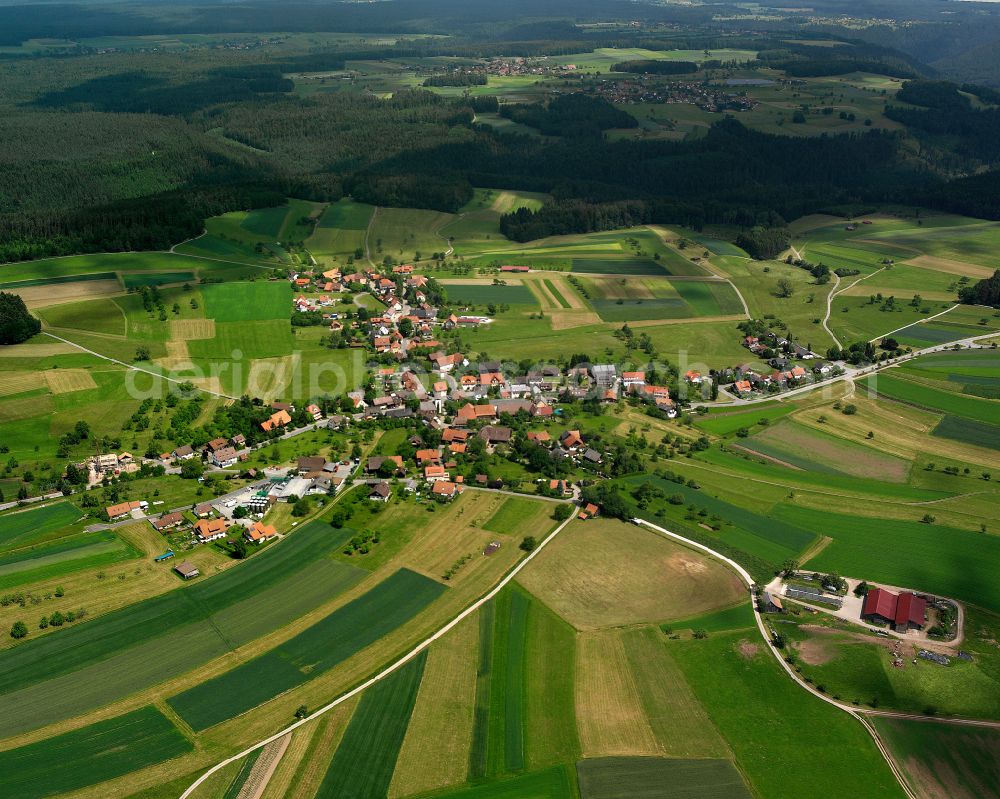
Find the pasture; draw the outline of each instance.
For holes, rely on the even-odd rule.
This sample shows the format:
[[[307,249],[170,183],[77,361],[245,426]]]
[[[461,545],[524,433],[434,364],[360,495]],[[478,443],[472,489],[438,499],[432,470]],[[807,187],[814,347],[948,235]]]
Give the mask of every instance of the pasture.
[[[192,745],[168,719],[152,705],[21,747],[0,752],[0,794],[21,799],[37,799],[76,790],[108,780],[181,755],[192,750]]]
[[[988,424],[994,424],[1000,416],[1000,402],[962,395],[958,393],[944,391],[897,376],[891,372],[884,372],[860,382],[879,397],[894,400]]]
[[[808,694],[790,680],[761,641],[757,630],[752,628],[739,632],[711,634],[706,640],[668,641],[668,649],[700,703],[727,742],[739,768],[756,794],[768,796],[792,796],[810,792],[818,781],[857,796],[903,797],[902,792],[867,732],[849,716]],[[831,740],[837,740],[835,748],[828,745]],[[821,734],[805,734],[822,730]]]
[[[599,518],[585,522],[574,522],[523,571],[519,580],[527,589],[578,629],[585,630],[647,622],[660,622],[730,604],[744,594],[742,585],[732,572],[715,561],[648,531],[616,520]]]
[[[0,590],[39,581],[58,578],[84,569],[110,565],[138,558],[140,553],[110,530],[97,533],[68,537],[53,543],[39,545],[0,556]]]
[[[759,426],[765,427],[769,424],[782,418],[795,410],[794,405],[760,403],[752,409],[744,411],[718,408],[718,412],[700,416],[695,418],[695,426],[708,433],[718,436],[728,436],[744,428],[749,429]]]
[[[306,245],[310,252],[318,258],[331,258],[335,260],[355,255],[359,249],[363,251],[365,240],[365,236],[374,208],[370,206],[343,199],[328,206],[322,214],[313,232],[306,241]]]
[[[202,287],[201,292],[204,299],[205,317],[213,319],[218,323],[289,319],[291,312],[292,291],[286,281],[242,281],[217,284],[210,284]]]
[[[442,252],[448,249],[448,242],[440,232],[441,228],[455,217],[450,214],[436,211],[406,208],[389,208],[381,207],[375,212],[368,235],[369,252],[373,260],[380,262],[384,256],[391,256],[399,262],[405,263],[426,259],[434,252]]]
[[[533,306],[537,305],[537,300],[529,288],[521,283],[508,283],[508,285],[497,285],[484,281],[462,281],[445,279],[440,282],[444,287],[448,297],[453,302],[484,306],[488,304],[501,304]]]
[[[220,722],[233,718],[329,670],[411,619],[445,590],[443,585],[404,568],[276,648],[168,699],[170,706],[194,729],[200,731]]]
[[[87,300],[50,306],[36,310],[38,314],[49,327],[71,330],[81,330],[113,336],[125,336],[127,331],[126,318],[123,312],[111,298]]]
[[[582,760],[577,765],[581,799],[686,799],[692,795],[709,799],[747,799],[751,796],[740,774],[729,760],[711,759],[684,759],[641,757],[610,757]]]

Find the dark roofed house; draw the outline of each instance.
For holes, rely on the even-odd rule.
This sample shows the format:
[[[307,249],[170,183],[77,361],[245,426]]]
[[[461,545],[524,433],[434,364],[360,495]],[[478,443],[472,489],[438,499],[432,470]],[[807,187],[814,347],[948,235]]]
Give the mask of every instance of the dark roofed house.
[[[888,624],[901,633],[912,629],[920,629],[925,624],[926,600],[910,592],[904,592],[898,595],[881,588],[872,588],[866,594],[861,616],[866,621]]]
[[[194,565],[187,561],[184,561],[174,567],[174,571],[185,580],[191,579],[200,575],[199,569]]]
[[[391,487],[384,481],[373,484],[369,495],[369,499],[382,502],[386,502],[391,495]]]
[[[175,512],[162,515],[161,517],[152,521],[152,526],[158,531],[168,530],[178,526],[184,522],[184,518],[181,512]]]
[[[319,456],[301,456],[297,458],[297,468],[300,473],[304,473],[319,472],[323,470],[326,463],[325,457]]]
[[[583,458],[589,462],[596,464],[601,463],[602,457],[600,453],[592,448],[588,448],[583,454]]]
[[[510,427],[488,425],[479,430],[478,437],[489,445],[506,444],[510,442],[512,437],[512,431]]]

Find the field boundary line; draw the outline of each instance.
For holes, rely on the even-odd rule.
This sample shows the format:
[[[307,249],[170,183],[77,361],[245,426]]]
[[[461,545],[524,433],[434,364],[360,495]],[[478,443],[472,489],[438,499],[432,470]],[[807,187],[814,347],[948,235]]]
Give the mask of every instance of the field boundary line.
[[[943,311],[928,317],[921,319],[888,332],[869,340],[869,344],[877,341],[914,325],[922,324],[944,315],[952,311],[961,305],[957,303]],[[945,342],[942,346],[956,342]]]
[[[540,542],[536,548],[520,561],[488,592],[463,610],[450,621],[370,678],[334,699],[308,716],[294,723],[265,739],[218,763],[203,774],[181,794],[180,799],[188,799],[206,779],[221,769],[266,746],[326,713],[384,679],[402,667],[492,599],[522,571],[553,538],[575,519],[575,513],[560,524]]]

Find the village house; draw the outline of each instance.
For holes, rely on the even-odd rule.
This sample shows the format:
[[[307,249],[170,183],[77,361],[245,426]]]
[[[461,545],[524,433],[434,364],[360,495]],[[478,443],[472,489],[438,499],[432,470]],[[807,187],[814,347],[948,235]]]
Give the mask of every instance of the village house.
[[[368,459],[365,466],[365,472],[370,474],[375,473],[381,473],[383,470],[383,464],[390,463],[395,466],[395,474],[400,475],[405,474],[405,470],[402,456],[394,455],[396,456],[373,456]]]
[[[175,459],[180,460],[188,460],[194,457],[195,453],[193,449],[190,445],[184,445],[175,449],[172,454]]]
[[[109,521],[113,521],[133,515],[133,511],[140,510],[144,511],[148,506],[148,502],[144,501],[127,501],[110,506],[105,509]]]
[[[174,512],[165,514],[158,518],[151,521],[153,528],[160,532],[175,528],[183,524],[185,520],[181,512]]]
[[[445,500],[450,500],[462,492],[462,486],[456,483],[446,480],[442,480],[434,483],[432,490],[432,495],[437,498]]]
[[[210,460],[213,465],[219,468],[225,468],[231,466],[236,463],[239,454],[230,446],[226,446],[222,448],[214,451],[210,454]]]
[[[259,521],[257,521],[244,532],[244,538],[249,542],[255,544],[260,544],[272,539],[277,538],[277,531],[273,525],[266,525]]]
[[[227,530],[227,523],[225,519],[199,519],[194,526],[194,532],[196,536],[201,543],[206,543],[224,538]]]
[[[383,502],[387,502],[391,495],[391,489],[388,483],[381,481],[372,485],[368,498],[374,501]]]
[[[424,479],[430,482],[445,480],[449,480],[449,475],[444,466],[440,465],[429,465],[424,468]]]
[[[287,410],[282,409],[277,411],[271,415],[269,419],[261,423],[261,427],[265,432],[269,432],[277,428],[283,427],[291,423],[291,418]]]

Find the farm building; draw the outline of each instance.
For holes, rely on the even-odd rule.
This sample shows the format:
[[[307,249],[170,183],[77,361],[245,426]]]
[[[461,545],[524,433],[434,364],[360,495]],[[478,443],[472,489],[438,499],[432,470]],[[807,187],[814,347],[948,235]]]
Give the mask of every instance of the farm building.
[[[772,613],[784,613],[784,608],[780,598],[766,591],[761,594],[760,599],[759,608],[761,612]]]
[[[200,575],[199,569],[188,561],[184,561],[174,567],[174,571],[185,580],[191,579]]]
[[[896,594],[881,588],[873,588],[866,594],[861,616],[865,621],[888,624],[897,631],[904,632],[913,629],[919,630],[925,624],[926,600],[910,592]]]
[[[106,507],[107,518],[112,521],[130,516],[134,510],[145,510],[148,506],[147,501],[129,501]]]

